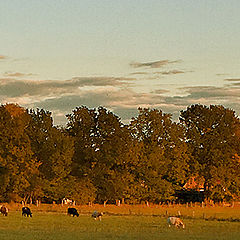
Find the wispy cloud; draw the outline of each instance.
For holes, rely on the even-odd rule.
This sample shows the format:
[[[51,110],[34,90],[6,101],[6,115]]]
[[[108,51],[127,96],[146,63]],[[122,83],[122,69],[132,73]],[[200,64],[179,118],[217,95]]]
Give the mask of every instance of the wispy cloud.
[[[181,74],[186,73],[186,71],[180,70],[170,70],[168,71],[154,72],[155,74],[170,75]]]
[[[130,75],[148,75],[150,73],[146,72],[132,72],[134,73],[130,73]]]
[[[240,87],[239,89],[228,87],[223,87],[205,86],[196,86],[194,87],[187,87],[183,89],[187,94],[188,92],[188,98],[197,99],[203,98],[212,100],[214,98],[221,101],[221,99],[232,98],[236,98],[236,97],[240,98]]]
[[[4,76],[9,77],[14,77],[18,78],[19,77],[25,77],[32,76],[36,75],[31,73],[27,73],[13,72],[6,72],[5,71]]]
[[[160,61],[148,62],[142,63],[138,62],[134,62],[130,63],[130,66],[134,68],[148,67],[153,68],[161,68],[166,65],[171,64],[178,63],[182,61],[180,60],[171,61],[169,60],[158,60]]]
[[[57,94],[61,94],[72,93],[79,91],[79,89],[86,87],[92,88],[95,87],[106,87],[110,86],[114,87],[119,86],[127,86],[131,84],[131,81],[135,78],[129,78],[99,77],[76,77],[72,79],[63,81],[59,80],[33,81],[34,80],[17,80],[13,78],[4,78],[0,79],[0,95],[11,97],[16,97],[24,95],[34,96],[35,95],[53,96]]]
[[[114,77],[74,77],[71,81],[82,86],[116,86],[123,85],[129,83],[134,80],[136,79],[134,78]]]
[[[182,96],[168,96],[164,99],[166,104],[165,110],[171,112],[176,120],[180,114],[176,112],[177,107],[179,107],[179,111],[185,109],[189,106],[193,104],[214,105],[222,105],[227,108],[230,108],[234,110],[239,117],[240,115],[240,104],[239,106],[240,98],[240,87],[236,88],[229,87],[225,87],[201,86],[197,86],[191,87],[182,88]]]
[[[224,79],[225,81],[234,82],[240,82],[240,78],[227,78],[229,79]]]

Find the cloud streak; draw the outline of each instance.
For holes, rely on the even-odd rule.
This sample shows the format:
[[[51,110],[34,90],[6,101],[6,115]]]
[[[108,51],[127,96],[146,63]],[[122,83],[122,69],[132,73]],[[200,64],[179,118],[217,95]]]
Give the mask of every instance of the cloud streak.
[[[181,74],[186,73],[186,71],[180,70],[169,70],[169,71],[155,72],[155,74],[170,75]]]
[[[72,79],[63,81],[59,80],[32,81],[34,80],[17,80],[13,78],[4,78],[0,79],[0,96],[7,96],[13,98],[23,96],[23,95],[28,96],[50,96],[48,97],[54,96],[57,94],[59,95],[71,93],[78,93],[82,88],[107,87],[114,87],[129,86],[134,78],[125,78],[103,77],[76,77]]]
[[[167,65],[181,62],[181,60],[169,61],[171,60],[158,60],[160,61],[148,62],[142,63],[138,62],[134,62],[130,63],[130,66],[134,68],[148,67],[153,68],[161,68]]]
[[[132,72],[134,73],[130,73],[130,75],[148,75],[150,73],[146,72]]]
[[[224,79],[225,81],[234,82],[240,82],[240,78],[227,78],[229,79]]]
[[[31,73],[27,73],[13,72],[6,72],[5,71],[4,76],[9,77],[14,77],[18,78],[32,76],[36,75]]]

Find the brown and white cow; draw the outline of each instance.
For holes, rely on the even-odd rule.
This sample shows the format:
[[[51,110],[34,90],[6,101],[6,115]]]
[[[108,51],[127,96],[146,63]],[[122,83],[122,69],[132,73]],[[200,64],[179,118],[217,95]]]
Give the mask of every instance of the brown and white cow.
[[[181,228],[185,228],[185,226],[182,220],[178,217],[168,217],[167,222],[169,225],[170,228],[172,225],[178,228],[183,227]]]
[[[102,215],[103,217],[103,212],[94,211],[92,214],[92,216],[95,220],[99,219],[101,222]]]
[[[8,208],[4,206],[1,206],[0,209],[0,213],[2,213],[2,215],[7,216],[8,214]]]

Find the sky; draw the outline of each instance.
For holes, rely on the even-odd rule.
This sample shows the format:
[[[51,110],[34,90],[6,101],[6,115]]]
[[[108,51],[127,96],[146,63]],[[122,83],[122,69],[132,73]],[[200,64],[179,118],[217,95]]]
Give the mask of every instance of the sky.
[[[83,105],[93,109],[99,106],[105,107],[120,117],[123,122],[127,123],[133,117],[137,117],[138,107],[146,107],[160,109],[166,113],[171,113],[174,121],[178,120],[180,111],[193,104],[215,105],[219,104],[232,109],[240,116],[240,0],[98,0],[0,0],[0,104],[15,103],[27,108],[41,108],[51,111],[56,125],[63,125],[67,122],[65,115],[70,113],[75,108]]]

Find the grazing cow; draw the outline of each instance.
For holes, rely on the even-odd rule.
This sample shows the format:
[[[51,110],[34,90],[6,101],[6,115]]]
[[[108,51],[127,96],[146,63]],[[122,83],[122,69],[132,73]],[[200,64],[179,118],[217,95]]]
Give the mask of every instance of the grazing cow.
[[[68,208],[68,213],[67,213],[70,217],[72,214],[73,218],[75,216],[77,216],[78,218],[79,214],[76,208]]]
[[[99,219],[101,222],[102,215],[103,217],[103,212],[94,211],[92,214],[92,216],[95,220]]]
[[[64,198],[62,200],[62,205],[65,204],[71,205],[75,205],[75,201],[74,201],[70,199]]]
[[[27,217],[25,216],[30,217],[28,216],[32,217],[32,213],[30,209],[31,208],[25,207],[23,207],[22,210],[22,216],[23,216]]]
[[[172,224],[173,225],[178,228],[183,227],[181,228],[185,228],[185,226],[183,222],[180,218],[176,217],[168,217],[167,221],[169,225],[169,228]]]
[[[7,216],[8,214],[8,208],[4,206],[1,206],[0,209],[0,214],[1,212],[3,216]]]

